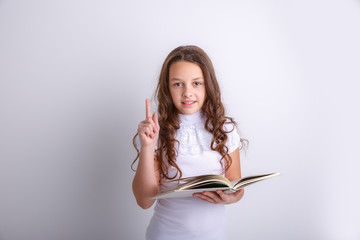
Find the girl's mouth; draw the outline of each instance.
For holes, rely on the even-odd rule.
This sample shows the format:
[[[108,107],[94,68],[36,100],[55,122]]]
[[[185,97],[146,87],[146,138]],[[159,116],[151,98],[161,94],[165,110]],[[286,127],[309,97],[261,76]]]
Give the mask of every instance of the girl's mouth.
[[[195,103],[197,102],[195,101],[183,101],[182,104],[186,107],[190,107]]]

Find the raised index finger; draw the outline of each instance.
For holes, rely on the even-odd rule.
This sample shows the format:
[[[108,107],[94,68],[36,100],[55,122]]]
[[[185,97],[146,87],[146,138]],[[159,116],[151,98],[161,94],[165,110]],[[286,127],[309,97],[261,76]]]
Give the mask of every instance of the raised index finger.
[[[151,107],[149,99],[146,99],[146,117],[147,119],[151,119],[152,118]]]

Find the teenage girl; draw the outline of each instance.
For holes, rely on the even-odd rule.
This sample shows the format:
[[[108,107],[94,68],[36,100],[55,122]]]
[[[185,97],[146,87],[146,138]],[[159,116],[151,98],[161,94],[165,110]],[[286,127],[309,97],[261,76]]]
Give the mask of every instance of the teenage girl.
[[[158,102],[158,115],[152,112],[149,100],[146,98],[146,118],[138,126],[138,131],[134,138],[134,144],[138,136],[140,141],[138,155],[134,162],[139,159],[137,168],[133,183],[133,192],[139,206],[146,209],[152,206],[156,200],[151,199],[162,190],[174,186],[177,182],[171,180],[205,174],[223,174],[230,180],[235,180],[241,178],[239,152],[244,144],[237,131],[235,123],[232,118],[225,116],[224,106],[221,101],[220,90],[211,61],[203,50],[195,46],[182,46],[173,50],[166,58],[161,71],[155,95]],[[161,199],[157,200],[153,216],[146,232],[146,239],[151,240],[196,240],[217,240],[226,239],[226,221],[224,204],[235,203],[243,197],[243,189],[231,194],[226,194],[222,191],[195,193],[193,197]]]

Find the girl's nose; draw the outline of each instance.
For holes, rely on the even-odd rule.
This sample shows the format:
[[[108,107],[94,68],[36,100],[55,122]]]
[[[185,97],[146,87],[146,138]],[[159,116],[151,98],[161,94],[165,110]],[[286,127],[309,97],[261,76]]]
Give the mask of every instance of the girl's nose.
[[[187,86],[185,86],[183,94],[185,98],[186,97],[187,98],[192,97],[192,91],[191,87]]]

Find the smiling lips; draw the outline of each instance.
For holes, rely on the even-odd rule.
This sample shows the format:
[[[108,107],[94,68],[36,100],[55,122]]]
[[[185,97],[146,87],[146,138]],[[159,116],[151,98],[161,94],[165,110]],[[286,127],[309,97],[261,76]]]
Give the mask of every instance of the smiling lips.
[[[184,101],[183,100],[182,105],[186,107],[190,107],[195,103],[197,102],[195,101]]]

